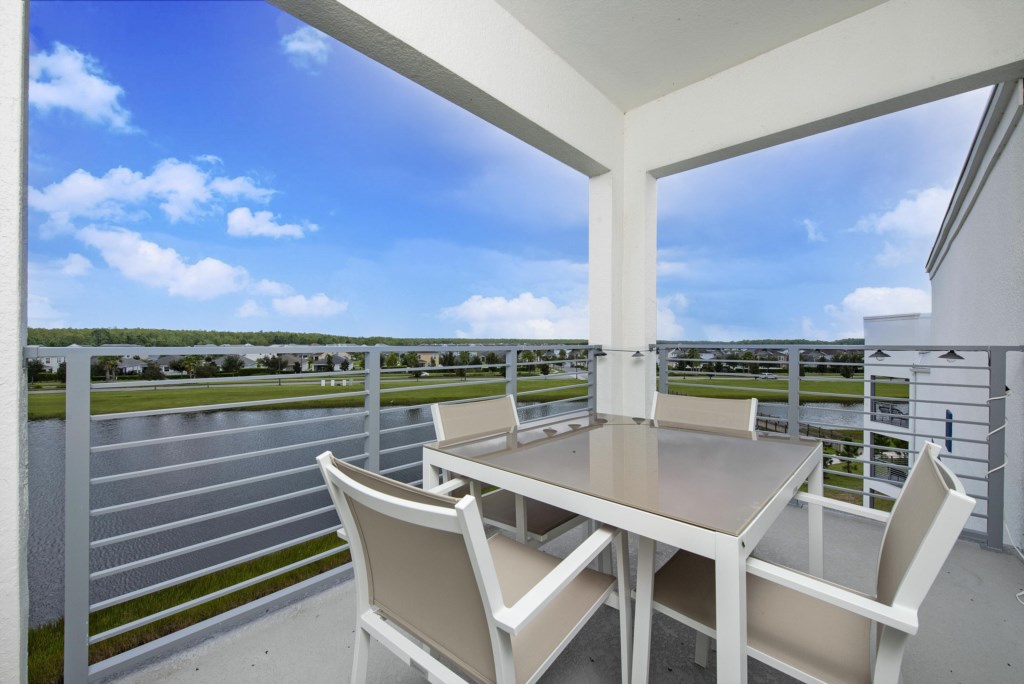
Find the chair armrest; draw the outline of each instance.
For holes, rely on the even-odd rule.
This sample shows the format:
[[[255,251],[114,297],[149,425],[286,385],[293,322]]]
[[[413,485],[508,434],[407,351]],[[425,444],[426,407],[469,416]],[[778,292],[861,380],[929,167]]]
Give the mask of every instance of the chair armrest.
[[[887,605],[854,591],[793,570],[772,564],[756,558],[748,558],[747,565],[748,573],[826,602],[911,635],[916,634],[918,627],[917,612],[911,609]]]
[[[609,526],[603,526],[591,535],[512,606],[504,606],[493,616],[499,628],[513,635],[517,634],[533,619],[578,575],[622,532]]]
[[[440,494],[444,495],[455,489],[469,485],[468,481],[460,477],[456,477],[435,487],[425,490],[431,493]]]
[[[880,511],[856,505],[841,501],[804,492],[797,492],[794,498],[800,501],[825,507],[881,522],[887,522],[890,516],[888,512]]]

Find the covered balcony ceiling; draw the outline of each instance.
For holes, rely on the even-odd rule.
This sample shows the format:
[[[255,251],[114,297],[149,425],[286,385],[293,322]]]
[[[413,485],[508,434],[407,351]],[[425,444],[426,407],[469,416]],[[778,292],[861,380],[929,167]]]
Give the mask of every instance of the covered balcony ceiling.
[[[727,2],[712,0],[648,0],[644,2],[573,0],[554,2],[543,0],[495,0],[524,26],[625,112],[881,4],[885,0],[822,0],[814,3],[806,0],[738,0]]]

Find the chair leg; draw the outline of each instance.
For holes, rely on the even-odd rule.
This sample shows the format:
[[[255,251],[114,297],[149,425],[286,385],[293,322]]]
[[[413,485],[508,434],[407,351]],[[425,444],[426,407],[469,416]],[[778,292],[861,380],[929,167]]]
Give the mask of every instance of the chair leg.
[[[697,632],[696,637],[695,645],[694,662],[702,668],[707,668],[708,664],[709,653],[711,642],[711,638],[707,635],[701,632]]]
[[[368,661],[368,653],[370,641],[370,634],[362,626],[357,624],[353,649],[353,663],[351,681],[354,684],[362,684],[366,681]]]

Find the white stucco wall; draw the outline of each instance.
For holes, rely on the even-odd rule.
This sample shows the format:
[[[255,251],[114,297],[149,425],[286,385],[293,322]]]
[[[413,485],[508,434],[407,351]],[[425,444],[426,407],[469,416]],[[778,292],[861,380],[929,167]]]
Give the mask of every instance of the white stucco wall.
[[[1017,124],[1006,133],[1007,144],[1000,155],[991,162],[987,175],[982,172],[975,181],[978,193],[955,238],[949,242],[944,258],[932,274],[933,308],[932,320],[934,344],[954,346],[958,344],[1024,345],[1024,126]],[[1020,352],[1009,355],[1007,383],[1012,391],[1007,407],[1008,424],[1006,430],[1008,464],[1006,468],[1006,519],[1019,546],[1024,542],[1024,360]],[[1003,118],[1020,116],[1020,83]]]
[[[0,540],[0,666],[0,682],[24,681],[26,677],[27,644],[26,640],[28,592],[26,578],[27,498],[26,393],[23,353],[25,341],[25,273],[26,243],[24,225],[26,131],[24,114],[25,92],[27,3],[18,1],[0,2],[0,165],[0,320],[0,444]]]

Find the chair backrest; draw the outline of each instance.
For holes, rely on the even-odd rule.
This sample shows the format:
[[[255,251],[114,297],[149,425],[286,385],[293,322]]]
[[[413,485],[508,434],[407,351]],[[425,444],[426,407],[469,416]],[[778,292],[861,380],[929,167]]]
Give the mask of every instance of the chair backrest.
[[[752,431],[756,428],[757,399],[736,400],[732,399],[719,399],[696,397],[655,392],[651,412],[652,418],[656,421],[740,431]]]
[[[457,404],[433,404],[431,408],[436,434],[438,440],[457,440],[508,433],[520,426],[514,397],[510,395],[501,397]]]
[[[317,459],[345,529],[353,559],[359,614],[374,608],[446,656],[479,680],[493,682],[496,678],[493,620],[487,606],[494,603],[485,593],[484,586],[498,586],[475,499],[469,495],[460,500],[423,491],[339,461],[328,451]]]
[[[927,441],[904,485],[887,523],[880,550],[876,594],[880,602],[917,609],[930,588],[974,508],[975,500],[966,495],[962,483],[938,458],[940,447]]]

